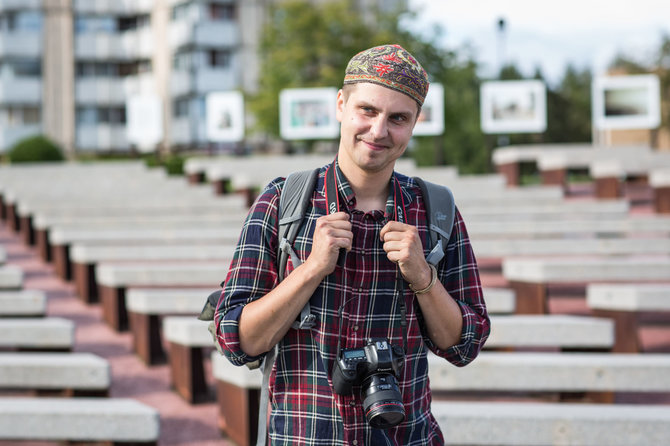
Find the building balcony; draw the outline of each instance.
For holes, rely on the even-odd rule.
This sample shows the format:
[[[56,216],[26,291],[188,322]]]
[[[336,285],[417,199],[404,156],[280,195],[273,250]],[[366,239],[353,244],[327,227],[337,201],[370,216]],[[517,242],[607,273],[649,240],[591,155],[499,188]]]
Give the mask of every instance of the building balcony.
[[[40,78],[23,77],[14,77],[4,76],[0,78],[0,103],[5,104],[22,104],[24,105],[33,104],[37,105],[41,103],[42,82]]]
[[[170,94],[174,97],[192,94],[202,95],[210,92],[232,90],[239,87],[239,83],[234,69],[228,68],[223,69],[211,68],[201,68],[193,73],[186,71],[173,71],[171,77]]]
[[[154,0],[97,0],[93,1],[89,0],[73,0],[73,7],[75,14],[101,14],[128,15],[147,14],[152,11]]]
[[[239,25],[235,22],[231,21],[205,21],[196,23],[185,21],[179,21],[170,23],[169,36],[169,41],[170,45],[173,49],[185,46],[198,46],[228,48],[238,46],[240,41]]]
[[[4,126],[0,127],[0,152],[4,152],[11,148],[14,144],[23,139],[32,136],[37,135],[42,133],[42,129],[40,124],[26,124],[28,125],[8,126]]]
[[[75,144],[78,150],[83,151],[97,151],[101,152],[114,151],[129,151],[129,146],[126,135],[126,126],[121,124],[117,125],[103,124],[79,124],[76,130],[76,140]]]
[[[101,60],[107,60],[111,59],[122,60],[127,60],[148,59],[152,57],[154,48],[152,35],[150,29],[143,29],[136,31],[129,31],[117,34],[101,33],[83,33],[75,36],[75,59]]]
[[[0,0],[0,12],[7,11],[11,11],[34,10],[42,8],[42,0]]]
[[[0,33],[0,58],[10,57],[33,58],[41,58],[42,54],[42,34],[39,32],[22,31],[24,32],[4,32]]]
[[[123,83],[124,97],[128,98],[130,96],[153,93],[157,90],[155,78],[152,73],[145,73],[127,77],[123,79]]]
[[[112,104],[125,104],[126,99],[124,79],[120,78],[101,78],[80,78],[76,80],[75,87],[75,99],[77,104],[107,105]]]

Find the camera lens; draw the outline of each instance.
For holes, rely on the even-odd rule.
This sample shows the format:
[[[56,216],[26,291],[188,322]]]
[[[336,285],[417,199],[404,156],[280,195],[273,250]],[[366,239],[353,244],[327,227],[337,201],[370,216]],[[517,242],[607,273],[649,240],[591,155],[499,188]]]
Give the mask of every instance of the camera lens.
[[[378,373],[367,376],[363,382],[361,388],[364,395],[363,400],[363,408],[368,422],[373,428],[386,429],[393,427],[401,423],[405,418],[405,412],[400,391],[395,376],[387,373]]]

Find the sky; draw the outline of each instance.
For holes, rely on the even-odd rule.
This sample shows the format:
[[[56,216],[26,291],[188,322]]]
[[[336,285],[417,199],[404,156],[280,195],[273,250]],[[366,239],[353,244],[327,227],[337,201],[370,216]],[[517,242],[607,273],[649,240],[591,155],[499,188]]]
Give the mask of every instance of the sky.
[[[548,82],[552,84],[560,81],[568,63],[578,68],[589,68],[596,74],[602,72],[617,53],[622,52],[637,59],[648,57],[660,48],[663,33],[670,35],[670,0],[563,0],[559,1],[501,0],[460,1],[446,0],[409,0],[410,8],[419,12],[417,22],[409,27],[415,31],[431,29],[433,23],[441,24],[445,33],[440,41],[445,47],[457,49],[465,44],[471,45],[475,52],[475,57],[482,65],[482,77],[490,77],[496,73],[502,60],[513,63],[527,76],[531,76],[539,65]],[[498,26],[500,18],[505,21],[505,32],[501,33]]]

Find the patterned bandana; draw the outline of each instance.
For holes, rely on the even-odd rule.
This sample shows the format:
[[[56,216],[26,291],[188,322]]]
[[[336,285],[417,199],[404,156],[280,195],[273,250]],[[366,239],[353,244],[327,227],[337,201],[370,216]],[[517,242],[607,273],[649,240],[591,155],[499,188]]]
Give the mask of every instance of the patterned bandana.
[[[345,72],[344,85],[360,82],[372,82],[398,91],[410,96],[422,106],[427,93],[429,84],[426,72],[412,55],[399,45],[395,44],[374,47],[363,51],[354,56],[349,62]]]

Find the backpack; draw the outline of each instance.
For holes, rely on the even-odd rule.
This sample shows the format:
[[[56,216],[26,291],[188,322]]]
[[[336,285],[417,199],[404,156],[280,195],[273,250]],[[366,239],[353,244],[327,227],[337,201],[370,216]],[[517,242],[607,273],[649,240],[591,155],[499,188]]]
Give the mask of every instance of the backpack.
[[[283,280],[287,262],[290,257],[294,268],[302,263],[292,247],[300,228],[313,194],[320,169],[293,172],[287,177],[279,199],[278,217],[279,221],[279,244],[277,258],[279,281]],[[437,267],[443,257],[451,234],[455,213],[455,205],[452,193],[447,187],[425,181],[418,177],[412,177],[421,189],[425,204],[430,238],[432,249],[426,257],[426,261]],[[259,410],[257,446],[265,445],[267,432],[266,418],[269,393],[269,377],[276,357],[278,345],[265,355],[263,360],[246,364],[251,369],[261,367],[263,374]],[[209,325],[209,330],[214,337],[216,348],[222,353],[220,346],[216,340],[216,328],[213,320],[221,290],[217,290],[209,295],[199,319],[212,321]],[[308,301],[301,311],[300,318],[291,325],[294,329],[309,329],[315,325],[315,317],[312,313]]]

